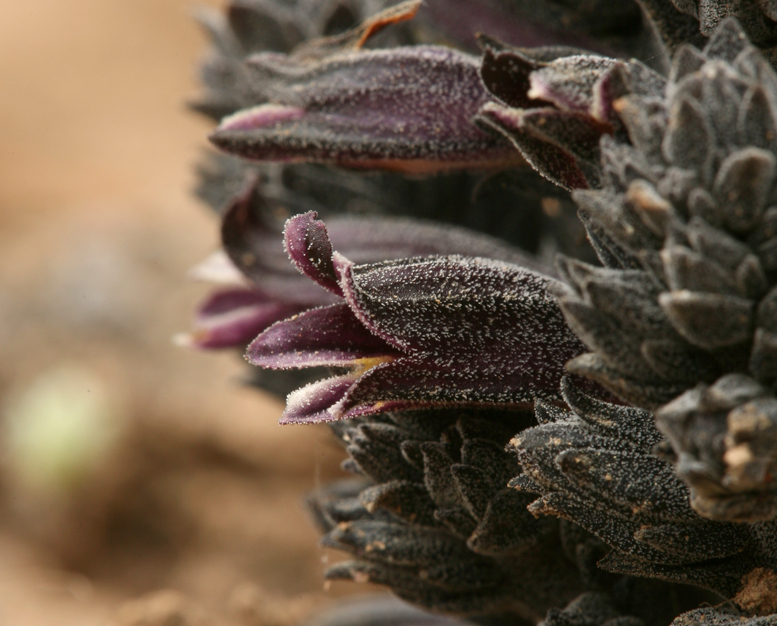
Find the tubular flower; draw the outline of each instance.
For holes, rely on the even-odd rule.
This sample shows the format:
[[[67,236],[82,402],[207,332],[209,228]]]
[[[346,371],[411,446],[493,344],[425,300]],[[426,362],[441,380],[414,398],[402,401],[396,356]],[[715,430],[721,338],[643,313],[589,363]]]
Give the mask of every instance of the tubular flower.
[[[568,285],[560,294],[560,304],[571,326],[592,351],[571,361],[569,370],[589,376],[629,402],[655,410],[701,382],[707,386],[728,373],[738,375],[719,380],[726,398],[717,403],[702,389],[657,411],[658,424],[674,448],[681,477],[692,487],[694,508],[704,516],[725,520],[770,519],[777,515],[771,471],[776,453],[750,446],[751,439],[774,436],[774,420],[766,391],[751,405],[753,385],[772,386],[777,380],[777,326],[774,301],[777,296],[777,229],[777,76],[758,50],[751,46],[734,19],[725,20],[702,52],[687,45],[677,51],[665,93],[656,98],[630,94],[615,101],[615,109],[628,133],[628,142],[606,137],[602,140],[604,189],[573,194],[606,269],[562,259],[558,266]]]
[[[256,56],[249,60],[250,69],[262,77],[262,91],[257,98],[262,103],[224,118],[210,139],[221,150],[252,160],[332,162],[345,167],[386,169],[416,173],[426,173],[448,169],[507,167],[523,161],[506,140],[478,129],[471,120],[489,98],[478,77],[479,61],[475,58],[443,47],[418,46],[336,55],[317,62],[299,61],[270,55]]]
[[[381,50],[358,51],[367,40],[386,25],[413,17],[420,7],[420,0],[410,0],[380,13],[340,36],[316,40],[296,49],[292,55],[256,54],[246,60],[252,106],[224,118],[210,139],[222,150],[253,160],[330,162],[353,168],[375,168],[421,173],[449,169],[506,167],[521,160],[504,139],[479,130],[470,120],[489,98],[478,77],[478,59],[440,46],[412,46]]]
[[[564,362],[583,348],[568,328],[547,288],[554,280],[512,264],[481,258],[437,256],[359,265],[333,251],[326,228],[312,213],[289,219],[285,232],[286,249],[300,271],[341,299],[336,305],[314,309],[270,327],[248,347],[247,358],[255,365],[280,369],[325,366],[350,368],[349,372],[303,388],[291,394],[281,423],[303,423],[327,421],[390,410],[430,405],[480,404],[525,405],[535,397],[555,399]]]
[[[193,332],[186,343],[201,348],[244,347],[260,333],[274,323],[306,310],[336,303],[339,297],[300,274],[290,265],[282,244],[282,233],[269,222],[258,183],[254,177],[225,211],[222,221],[222,239],[225,253],[216,255],[195,271],[199,277],[233,284],[228,289],[216,291],[199,309]],[[416,220],[374,217],[370,218],[340,216],[329,221],[328,232],[333,244],[359,264],[415,256],[453,253],[498,259],[542,271],[548,271],[526,254],[493,238],[450,226],[441,226]]]
[[[566,380],[562,385],[564,399],[571,412],[542,403],[537,408],[538,426],[518,434],[510,443],[524,472],[510,483],[519,490],[542,495],[528,509],[536,515],[556,515],[575,522],[615,549],[598,564],[610,571],[706,587],[732,600],[745,611],[769,613],[777,609],[777,571],[773,540],[776,524],[739,524],[711,521],[699,516],[690,506],[688,488],[673,472],[671,464],[651,454],[652,447],[662,439],[649,412],[602,402],[581,393]],[[762,583],[761,605],[754,601],[753,593]]]

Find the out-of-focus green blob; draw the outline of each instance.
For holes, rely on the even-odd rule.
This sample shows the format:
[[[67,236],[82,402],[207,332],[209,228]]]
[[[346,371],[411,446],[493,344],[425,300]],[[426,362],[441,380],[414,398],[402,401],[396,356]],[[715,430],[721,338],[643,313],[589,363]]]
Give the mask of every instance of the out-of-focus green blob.
[[[104,383],[92,372],[75,365],[63,365],[42,374],[10,402],[5,412],[6,447],[9,469],[23,488],[51,494],[66,492],[76,488],[97,471],[118,440],[121,422],[119,412]]]

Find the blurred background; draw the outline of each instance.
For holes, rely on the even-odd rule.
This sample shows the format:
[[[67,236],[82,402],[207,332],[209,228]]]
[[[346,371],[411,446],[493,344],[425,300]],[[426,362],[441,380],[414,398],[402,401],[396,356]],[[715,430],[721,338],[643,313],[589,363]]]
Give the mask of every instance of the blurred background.
[[[196,63],[207,42],[191,17],[198,4],[221,5],[215,0],[5,0],[0,6],[0,328],[0,625],[183,624],[283,624],[309,612],[350,587],[323,592],[321,573],[328,556],[317,545],[317,534],[304,511],[301,494],[335,474],[342,455],[323,429],[277,426],[282,404],[240,384],[245,372],[240,354],[198,353],[174,347],[171,337],[188,329],[194,308],[209,289],[188,280],[186,271],[218,247],[216,218],[192,197],[192,165],[204,148],[210,125],[185,109],[184,102],[196,93]]]

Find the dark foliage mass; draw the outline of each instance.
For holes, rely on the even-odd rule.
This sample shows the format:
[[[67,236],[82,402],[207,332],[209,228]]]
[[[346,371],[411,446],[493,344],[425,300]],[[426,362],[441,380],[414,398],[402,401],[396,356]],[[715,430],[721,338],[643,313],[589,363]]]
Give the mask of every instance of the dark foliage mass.
[[[309,497],[310,509],[325,534],[322,542],[351,556],[327,570],[327,578],[379,583],[422,608],[478,622],[554,626],[777,625],[777,73],[777,5],[770,0],[648,0],[575,2],[566,0],[233,0],[225,12],[202,15],[213,44],[202,66],[203,93],[191,106],[217,123],[210,141],[223,152],[203,158],[197,192],[220,216],[223,249],[196,272],[224,284],[199,310],[189,344],[202,348],[246,347],[256,385],[288,397],[282,423],[326,422],[348,454],[343,468],[358,476],[323,487]]]
[[[665,88],[653,96],[628,95],[617,101],[628,138],[603,140],[603,163],[608,163],[609,175],[602,189],[578,192],[575,196],[605,267],[598,268],[563,258],[558,265],[568,284],[560,299],[569,323],[592,351],[570,363],[570,370],[595,378],[626,401],[657,411],[658,428],[667,436],[680,475],[691,487],[695,510],[711,519],[754,521],[771,519],[777,512],[770,474],[777,448],[753,444],[773,437],[775,425],[768,388],[776,381],[777,346],[772,308],[776,266],[771,257],[777,166],[774,141],[777,88],[777,75],[732,19],[724,22],[702,51],[686,45],[678,50]]]
[[[575,565],[564,557],[554,520],[536,521],[525,508],[530,499],[505,486],[515,468],[514,459],[502,450],[511,432],[531,422],[531,413],[404,412],[338,422],[332,428],[350,455],[345,468],[364,477],[366,481],[339,483],[313,495],[310,502],[326,532],[323,544],[350,552],[354,559],[332,566],[325,575],[330,579],[368,580],[391,586],[401,597],[433,609],[465,615],[510,615],[532,624],[542,617],[555,598],[570,599],[581,590]]]

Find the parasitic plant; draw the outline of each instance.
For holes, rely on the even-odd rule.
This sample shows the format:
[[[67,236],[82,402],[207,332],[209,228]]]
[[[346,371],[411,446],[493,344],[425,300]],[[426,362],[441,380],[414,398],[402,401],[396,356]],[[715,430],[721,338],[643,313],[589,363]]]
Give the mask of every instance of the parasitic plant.
[[[223,249],[197,271],[228,283],[202,306],[187,343],[202,348],[240,347],[253,365],[278,371],[258,375],[255,384],[289,396],[282,423],[325,423],[347,451],[343,468],[357,476],[316,490],[307,500],[327,544],[351,556],[328,570],[326,577],[383,584],[412,604],[477,622],[555,626],[771,625],[777,623],[777,78],[772,64],[777,43],[777,10],[770,0],[641,0],[573,2],[566,0],[232,0],[225,14],[202,15],[214,44],[201,69],[205,92],[192,106],[218,123],[210,138],[221,153],[208,155],[199,168],[198,194],[220,213]]]

